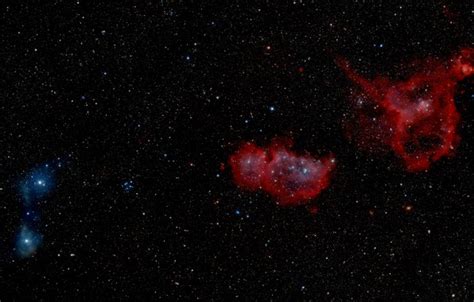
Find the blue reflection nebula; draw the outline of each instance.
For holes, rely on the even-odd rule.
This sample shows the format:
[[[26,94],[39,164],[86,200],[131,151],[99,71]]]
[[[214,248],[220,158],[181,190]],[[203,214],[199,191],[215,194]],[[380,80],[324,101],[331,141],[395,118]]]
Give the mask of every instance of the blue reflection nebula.
[[[24,202],[26,206],[30,205],[34,201],[40,199],[44,197],[51,191],[55,184],[54,173],[48,164],[45,164],[29,172],[20,184],[20,191]]]
[[[19,183],[19,192],[23,207],[22,224],[16,236],[16,252],[19,257],[26,258],[33,255],[41,244],[43,236],[40,234],[39,229],[40,214],[37,208],[39,204],[56,186],[55,175],[56,170],[62,167],[62,162],[59,158],[55,162],[40,165],[30,170]]]
[[[32,256],[36,251],[41,244],[42,240],[42,235],[35,231],[30,229],[27,225],[23,225],[21,228],[17,237],[16,246],[16,251],[19,256],[24,258]]]

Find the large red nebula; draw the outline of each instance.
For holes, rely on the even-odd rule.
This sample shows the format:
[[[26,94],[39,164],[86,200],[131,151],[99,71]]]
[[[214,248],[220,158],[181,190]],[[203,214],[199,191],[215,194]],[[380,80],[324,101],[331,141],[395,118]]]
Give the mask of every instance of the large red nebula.
[[[308,154],[302,155],[298,155],[288,149],[291,148],[291,142],[285,141],[275,141],[268,147],[262,148],[250,142],[245,143],[230,157],[229,161],[232,171],[235,183],[241,188],[253,191],[260,189],[266,192],[275,198],[278,204],[284,206],[291,206],[305,204],[319,195],[321,191],[328,187],[331,172],[335,166],[335,159],[333,155],[328,155],[320,159],[316,159]]]
[[[361,90],[351,93],[355,119],[347,121],[345,129],[348,135],[359,147],[370,151],[379,150],[391,150],[402,159],[407,170],[411,172],[423,171],[429,168],[432,163],[445,156],[451,155],[461,139],[456,131],[461,116],[456,109],[454,99],[457,83],[467,77],[473,75],[474,71],[473,67],[474,49],[464,49],[446,62],[435,61],[430,59],[414,73],[402,81],[393,81],[386,77],[379,76],[372,80],[368,80],[355,72],[346,60],[338,58],[337,63],[351,80],[359,86]]]

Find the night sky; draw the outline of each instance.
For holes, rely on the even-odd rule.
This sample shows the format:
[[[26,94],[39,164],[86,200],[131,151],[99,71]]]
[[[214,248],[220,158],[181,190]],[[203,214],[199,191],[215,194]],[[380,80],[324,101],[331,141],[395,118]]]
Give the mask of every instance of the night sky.
[[[83,1],[28,1],[21,4],[0,4],[0,107],[2,114],[0,126],[0,299],[67,300],[91,297],[95,300],[219,300],[406,301],[473,301],[474,297],[474,118],[473,76],[454,79],[454,58],[468,48],[472,53],[462,58],[472,71],[473,9],[471,1],[352,1],[297,1],[293,2],[255,1],[204,1],[150,1],[95,3]],[[387,132],[372,137],[376,146],[366,141],[369,134],[388,126],[393,115],[381,113],[372,129],[357,121],[358,115],[373,117],[364,109],[354,110],[353,100],[386,99],[389,90],[397,92],[387,107],[404,98],[393,84],[384,84],[383,93],[375,95],[356,80],[386,77],[393,83],[408,83],[413,76],[431,74],[428,90],[453,80],[451,101],[460,118],[452,127],[461,140],[448,146],[449,152],[419,169],[410,167]],[[311,166],[311,176],[300,174],[276,183],[291,191],[285,196],[267,172],[252,188],[240,182],[232,160],[245,143],[254,145],[270,158],[279,159],[281,147]],[[321,163],[329,156],[336,158],[326,186],[299,199],[292,190],[322,174]],[[416,96],[399,106],[417,105],[421,97]],[[434,131],[409,125],[411,133]],[[438,148],[440,137],[424,143]],[[362,141],[349,134],[364,132]],[[432,71],[441,65],[447,72]],[[431,102],[429,91],[423,100]]]

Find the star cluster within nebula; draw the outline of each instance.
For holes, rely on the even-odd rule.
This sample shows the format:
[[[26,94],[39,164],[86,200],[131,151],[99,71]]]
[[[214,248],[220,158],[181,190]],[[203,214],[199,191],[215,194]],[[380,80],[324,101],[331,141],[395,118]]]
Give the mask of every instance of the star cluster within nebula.
[[[354,119],[346,123],[347,136],[361,148],[369,151],[390,149],[402,159],[407,170],[411,172],[423,171],[429,168],[431,164],[445,156],[450,156],[459,142],[460,138],[457,131],[460,116],[456,109],[454,99],[457,83],[467,77],[471,76],[474,72],[472,65],[474,49],[464,49],[447,62],[439,62],[429,59],[418,71],[402,81],[393,81],[381,75],[370,81],[353,71],[345,59],[337,59],[338,64],[350,79],[360,87],[361,91],[352,94],[353,100]]]
[[[291,206],[304,204],[308,203],[310,199],[317,197],[321,192],[329,186],[330,175],[335,166],[335,159],[333,155],[328,155],[320,159],[317,159],[307,154],[303,155],[298,155],[290,150],[291,142],[285,141],[274,141],[269,147],[265,148],[260,147],[250,142],[245,143],[230,157],[229,161],[232,171],[235,183],[241,188],[253,191],[261,189],[276,199],[277,203],[282,206]]]

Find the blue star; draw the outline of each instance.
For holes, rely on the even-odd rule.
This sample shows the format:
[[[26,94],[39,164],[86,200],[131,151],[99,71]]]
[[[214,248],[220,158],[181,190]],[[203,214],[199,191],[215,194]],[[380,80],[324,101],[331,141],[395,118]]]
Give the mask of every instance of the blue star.
[[[42,235],[35,231],[30,229],[27,225],[23,225],[17,237],[16,250],[19,256],[24,258],[32,256],[36,251],[41,244],[42,240]]]
[[[23,213],[22,220],[25,223],[36,223],[40,221],[39,213],[36,211],[34,207],[27,207],[25,212]]]

